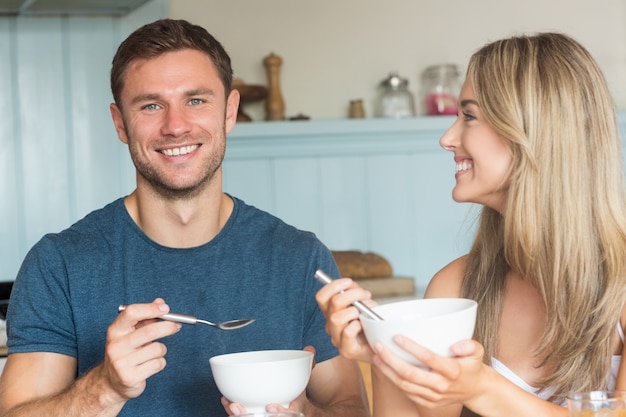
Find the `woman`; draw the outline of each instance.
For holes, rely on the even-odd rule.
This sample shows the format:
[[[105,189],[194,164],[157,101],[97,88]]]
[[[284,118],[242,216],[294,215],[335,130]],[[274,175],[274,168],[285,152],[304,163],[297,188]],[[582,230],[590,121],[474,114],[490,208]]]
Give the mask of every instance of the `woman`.
[[[458,118],[440,140],[441,147],[454,153],[456,184],[452,193],[455,201],[483,204],[476,237],[469,253],[446,266],[430,281],[424,297],[467,297],[480,303],[474,340],[460,342],[453,347],[455,358],[443,358],[398,335],[396,343],[430,367],[430,372],[403,361],[381,345],[372,351],[365,341],[353,301],[371,296],[349,279],[339,279],[319,290],[316,298],[327,319],[327,330],[343,356],[373,363],[374,416],[448,416],[471,415],[468,409],[481,416],[567,416],[563,399],[569,392],[611,388],[626,389],[626,365],[620,365],[624,351],[623,330],[626,324],[626,213],[622,152],[613,103],[603,75],[591,55],[576,41],[564,34],[546,33],[505,39],[488,44],[472,55],[460,96]]]

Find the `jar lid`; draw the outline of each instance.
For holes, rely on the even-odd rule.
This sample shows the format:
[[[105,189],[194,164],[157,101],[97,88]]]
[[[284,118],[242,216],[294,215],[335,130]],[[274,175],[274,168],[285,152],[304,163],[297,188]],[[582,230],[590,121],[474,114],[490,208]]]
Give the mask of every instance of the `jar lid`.
[[[387,88],[397,89],[400,87],[406,87],[408,84],[408,80],[399,76],[397,72],[392,71],[387,78],[380,83],[380,86]]]

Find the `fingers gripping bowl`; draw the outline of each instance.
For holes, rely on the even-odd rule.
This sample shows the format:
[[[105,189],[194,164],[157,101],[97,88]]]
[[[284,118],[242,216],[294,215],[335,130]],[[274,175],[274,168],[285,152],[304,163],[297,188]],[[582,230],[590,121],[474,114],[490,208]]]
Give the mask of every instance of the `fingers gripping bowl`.
[[[303,392],[307,385],[309,380],[313,362],[313,352],[301,350],[262,350],[227,354],[216,356],[209,359],[211,369],[218,388],[224,397],[245,407],[249,413],[257,413],[265,411],[266,404],[276,403],[286,407]]]
[[[372,348],[376,342],[380,342],[392,349],[396,355],[407,361],[416,365],[424,365],[414,357],[396,345],[392,340],[395,335],[404,335],[417,343],[442,356],[451,356],[450,346],[459,341],[472,338],[476,321],[477,303],[472,300],[460,298],[430,298],[396,302],[380,305],[372,309],[384,318],[384,321],[377,321],[361,314],[360,319],[366,339]]]

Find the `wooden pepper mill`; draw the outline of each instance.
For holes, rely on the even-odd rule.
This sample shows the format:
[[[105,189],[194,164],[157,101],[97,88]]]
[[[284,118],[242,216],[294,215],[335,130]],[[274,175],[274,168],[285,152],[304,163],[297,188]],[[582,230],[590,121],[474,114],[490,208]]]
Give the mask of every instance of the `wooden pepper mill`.
[[[265,105],[266,111],[266,120],[285,120],[285,106],[280,87],[280,69],[282,62],[281,57],[272,53],[265,57],[263,61],[267,74],[268,88],[267,96]]]

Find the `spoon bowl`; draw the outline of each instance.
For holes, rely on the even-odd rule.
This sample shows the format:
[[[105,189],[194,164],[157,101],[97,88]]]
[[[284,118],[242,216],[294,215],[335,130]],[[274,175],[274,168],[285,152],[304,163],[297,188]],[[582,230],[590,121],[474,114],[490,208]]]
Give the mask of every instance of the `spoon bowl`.
[[[239,319],[226,321],[219,323],[214,323],[204,320],[196,319],[196,323],[200,323],[204,324],[224,330],[233,330],[241,328],[253,323],[256,319]],[[176,321],[176,320],[169,318],[165,318],[168,320]]]

